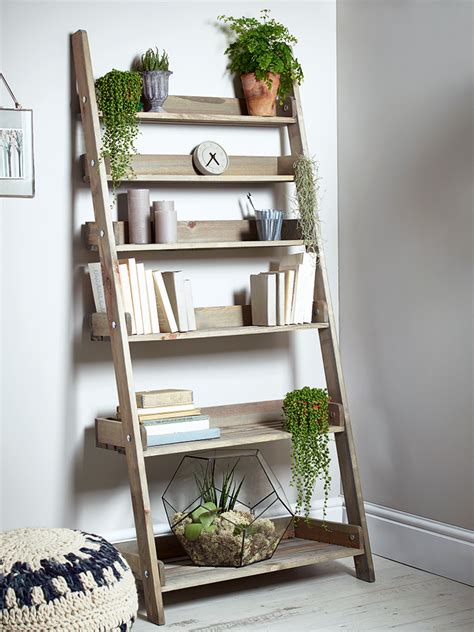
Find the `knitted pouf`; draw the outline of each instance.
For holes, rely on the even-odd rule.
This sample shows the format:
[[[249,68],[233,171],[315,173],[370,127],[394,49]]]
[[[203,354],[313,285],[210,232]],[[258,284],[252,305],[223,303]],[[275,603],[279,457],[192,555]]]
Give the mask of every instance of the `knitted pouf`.
[[[44,631],[124,632],[130,630],[136,617],[138,606],[135,582],[129,566],[114,546],[98,536],[67,529],[20,529],[0,534],[0,630],[37,632]]]

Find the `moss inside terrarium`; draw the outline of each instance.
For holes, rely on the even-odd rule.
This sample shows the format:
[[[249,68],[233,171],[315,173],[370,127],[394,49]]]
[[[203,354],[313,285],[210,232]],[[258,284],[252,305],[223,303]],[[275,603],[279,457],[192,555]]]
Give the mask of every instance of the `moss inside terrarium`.
[[[200,566],[240,566],[249,564],[271,557],[279,541],[280,536],[272,520],[267,518],[257,518],[248,510],[234,509],[215,514],[211,524],[203,528],[193,529],[195,515],[178,512],[172,518],[172,528],[177,538],[194,563]]]

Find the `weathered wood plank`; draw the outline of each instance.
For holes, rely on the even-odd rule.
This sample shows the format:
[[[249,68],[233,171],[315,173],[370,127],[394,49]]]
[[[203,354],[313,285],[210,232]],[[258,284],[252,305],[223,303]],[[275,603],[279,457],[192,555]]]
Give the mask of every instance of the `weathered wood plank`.
[[[261,178],[292,180],[294,175],[293,164],[295,160],[295,156],[229,156],[229,166],[224,174],[217,176],[203,176],[195,169],[191,155],[161,154],[137,154],[131,159],[134,175],[127,180],[154,180],[166,178],[172,180],[175,176],[179,179],[187,178],[191,181],[207,180],[212,181],[228,181],[234,179],[238,180],[243,178],[253,180]],[[97,163],[91,168],[87,160],[82,159],[85,179],[90,178],[92,169],[97,171]],[[109,178],[109,168],[106,160],[107,177]]]
[[[295,527],[295,535],[299,538],[343,546],[361,548],[363,547],[363,541],[362,530],[360,526],[343,523],[334,522],[311,519],[307,522],[304,518],[299,518]]]
[[[118,262],[110,210],[110,199],[104,162],[100,158],[102,145],[93,74],[87,32],[80,30],[72,35],[73,58],[84,131],[87,162],[91,164],[90,183],[96,223],[103,236],[99,240],[99,252],[102,268],[108,318],[116,323],[116,327],[110,330],[112,351],[120,408],[122,412],[124,432],[131,437],[125,448],[129,480],[139,552],[144,576],[143,584],[148,617],[152,622],[164,624],[164,614],[159,572],[154,543],[153,525],[136,402],[126,320],[120,287]]]

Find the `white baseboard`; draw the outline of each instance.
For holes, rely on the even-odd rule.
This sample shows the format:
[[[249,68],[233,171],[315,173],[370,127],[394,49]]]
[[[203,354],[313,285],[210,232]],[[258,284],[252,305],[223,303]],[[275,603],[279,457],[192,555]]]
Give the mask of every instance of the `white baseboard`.
[[[326,519],[329,521],[342,522],[344,513],[343,508],[343,500],[340,496],[328,499],[328,505],[326,515]],[[104,538],[113,543],[123,542],[135,539],[136,533],[133,527],[128,529],[118,530],[101,534]],[[153,529],[155,535],[167,533],[170,531],[168,523],[161,522],[154,524]],[[323,505],[322,501],[316,501],[313,506],[310,516],[321,519],[322,517],[322,509]],[[291,508],[293,512],[295,508],[293,504]]]
[[[454,526],[366,502],[365,506],[370,540],[373,553],[408,565],[470,585],[474,585],[474,532]]]

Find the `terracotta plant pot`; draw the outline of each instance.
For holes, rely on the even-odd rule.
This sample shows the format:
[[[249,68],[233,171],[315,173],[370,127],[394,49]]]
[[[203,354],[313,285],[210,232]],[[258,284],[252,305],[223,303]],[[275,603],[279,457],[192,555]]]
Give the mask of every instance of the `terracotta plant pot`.
[[[277,93],[280,82],[280,74],[268,73],[269,78],[272,80],[272,86],[270,90],[263,80],[257,80],[254,73],[241,74],[241,78],[249,115],[260,116],[276,116],[276,101]]]

